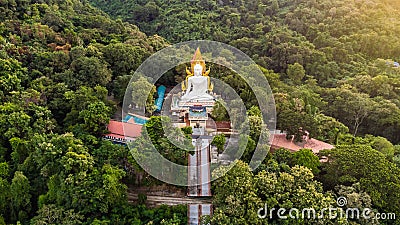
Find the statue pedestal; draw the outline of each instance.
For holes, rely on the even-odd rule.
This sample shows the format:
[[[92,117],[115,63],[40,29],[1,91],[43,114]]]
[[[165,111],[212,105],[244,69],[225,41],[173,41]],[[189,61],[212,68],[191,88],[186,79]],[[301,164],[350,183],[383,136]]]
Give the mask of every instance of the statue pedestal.
[[[210,109],[211,111],[215,104],[215,100],[203,101],[181,101],[179,93],[172,96],[171,112],[172,111],[176,111],[174,112],[180,111],[180,112],[184,111],[188,111],[190,107],[199,106],[203,106],[207,108],[207,112],[212,112],[208,110]]]
[[[215,100],[203,101],[182,101],[179,93],[172,96],[171,112],[173,112],[181,118],[185,118],[183,122],[187,124],[187,126],[194,126],[198,123],[205,128],[206,126],[206,122],[209,118],[209,115],[212,111],[215,104]]]
[[[180,101],[178,104],[179,107],[187,107],[200,106],[209,107],[213,107],[215,103],[215,101],[194,101],[184,102]]]

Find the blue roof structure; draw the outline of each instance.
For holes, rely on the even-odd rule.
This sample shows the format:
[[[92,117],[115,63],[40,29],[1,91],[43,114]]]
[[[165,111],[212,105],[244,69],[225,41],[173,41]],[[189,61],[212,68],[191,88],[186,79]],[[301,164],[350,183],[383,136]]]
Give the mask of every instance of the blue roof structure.
[[[149,120],[143,119],[145,118],[140,118],[136,116],[132,115],[127,115],[122,121],[122,122],[126,122],[125,123],[129,121],[132,117],[133,119],[135,124],[143,125]]]
[[[166,87],[162,85],[157,88],[158,97],[155,101],[156,111],[161,111],[161,110],[163,103],[166,90]]]

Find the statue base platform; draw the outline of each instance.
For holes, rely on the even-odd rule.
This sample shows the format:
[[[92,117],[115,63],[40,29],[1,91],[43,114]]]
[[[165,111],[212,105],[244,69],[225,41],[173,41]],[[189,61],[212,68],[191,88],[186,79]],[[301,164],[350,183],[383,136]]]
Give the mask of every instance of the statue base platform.
[[[194,100],[190,101],[182,101],[180,100],[180,96],[176,95],[174,95],[172,99],[171,110],[174,111],[188,111],[190,107],[200,106],[208,108],[207,109],[207,111],[211,110],[214,106],[215,104],[215,100],[199,101]]]
[[[179,102],[178,105],[180,107],[187,107],[198,106],[209,107],[213,107],[215,103],[215,101],[211,100],[213,101],[195,101],[183,102]]]

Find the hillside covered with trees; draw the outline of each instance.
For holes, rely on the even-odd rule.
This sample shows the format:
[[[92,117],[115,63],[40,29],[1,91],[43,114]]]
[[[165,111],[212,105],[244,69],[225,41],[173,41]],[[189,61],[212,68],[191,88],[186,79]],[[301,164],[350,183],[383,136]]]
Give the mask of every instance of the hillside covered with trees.
[[[214,216],[208,219],[213,224],[316,224],[393,224],[400,221],[331,220],[323,217],[321,221],[299,220],[259,219],[256,212],[267,201],[270,207],[314,207],[318,209],[334,205],[338,196],[345,196],[349,199],[348,207],[372,208],[374,212],[400,213],[400,68],[395,62],[400,62],[400,1],[372,0],[368,1],[348,0],[253,0],[249,1],[205,0],[188,1],[100,0],[1,0],[0,7],[0,224],[187,224],[186,206],[147,208],[141,200],[135,204],[128,202],[128,189],[135,185],[135,174],[144,172],[135,162],[127,148],[101,139],[107,133],[106,126],[121,105],[127,86],[130,96],[135,96],[135,90],[131,90],[128,85],[134,71],[147,57],[172,43],[188,40],[209,39],[233,45],[246,53],[256,61],[268,80],[275,95],[279,128],[300,139],[306,129],[310,136],[337,145],[335,149],[323,152],[328,162],[322,163],[310,150],[302,150],[294,153],[281,149],[267,157],[257,171],[250,171],[248,164],[260,134],[261,117],[254,95],[244,81],[225,68],[213,65],[214,77],[223,80],[237,90],[246,105],[251,122],[250,136],[243,136],[249,143],[241,160],[227,175],[212,184]],[[160,82],[173,87],[181,81],[184,72],[182,64],[167,74]],[[216,107],[212,115],[215,120],[227,120],[226,110]],[[162,138],[153,137],[160,148],[177,149]],[[160,117],[153,117],[147,128],[158,132]],[[146,86],[151,85],[145,77],[136,77],[132,80]],[[145,185],[151,186],[159,182],[145,175]],[[212,143],[222,151],[224,137]],[[154,98],[149,98],[148,105],[154,105]]]
[[[130,182],[134,164],[127,148],[100,139],[106,131],[105,126],[116,109],[118,103],[107,100],[109,93],[124,92],[129,78],[125,83],[121,81],[140,65],[145,58],[166,45],[166,41],[158,36],[147,36],[135,26],[118,20],[112,20],[104,13],[85,3],[78,1],[18,1],[0,1],[0,153],[0,224],[92,224],[108,224],[112,221],[118,224],[141,224],[152,222],[158,224],[163,220],[186,222],[186,207],[148,209],[143,205],[128,205],[127,186]]]
[[[276,73],[274,77],[279,75],[279,79],[284,84],[274,84],[274,80],[268,79],[276,95],[296,92],[295,96],[285,98],[298,98],[327,115],[338,119],[349,128],[352,134],[371,134],[385,137],[395,143],[400,143],[399,128],[400,108],[400,66],[395,67],[394,62],[400,61],[400,10],[398,6],[400,2],[379,0],[367,1],[339,0],[332,1],[326,0],[303,1],[295,0],[283,1],[277,0],[225,1],[183,1],[171,0],[167,1],[115,0],[109,1],[91,0],[91,2],[113,16],[135,24],[144,32],[150,35],[157,34],[165,38],[171,43],[201,39],[214,40],[233,45],[246,53],[261,66]],[[280,114],[279,118],[293,120],[293,115]],[[344,98],[345,103],[334,100]],[[282,129],[287,128],[284,124],[279,124]],[[307,93],[299,94],[299,89]]]

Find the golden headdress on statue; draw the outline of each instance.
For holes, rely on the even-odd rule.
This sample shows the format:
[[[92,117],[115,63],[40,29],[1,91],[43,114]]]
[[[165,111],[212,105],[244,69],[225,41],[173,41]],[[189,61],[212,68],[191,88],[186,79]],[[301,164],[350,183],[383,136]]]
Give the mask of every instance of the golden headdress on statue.
[[[194,75],[194,67],[198,64],[200,64],[202,67],[203,68],[202,75],[208,77],[208,90],[211,91],[213,90],[213,85],[210,80],[210,77],[208,76],[210,72],[210,68],[209,70],[206,70],[206,66],[205,61],[202,57],[200,50],[198,47],[191,61],[191,70],[189,70],[186,66],[186,71],[187,75],[186,79],[182,83],[182,90],[184,91],[188,88],[187,86],[188,82],[188,78]]]

